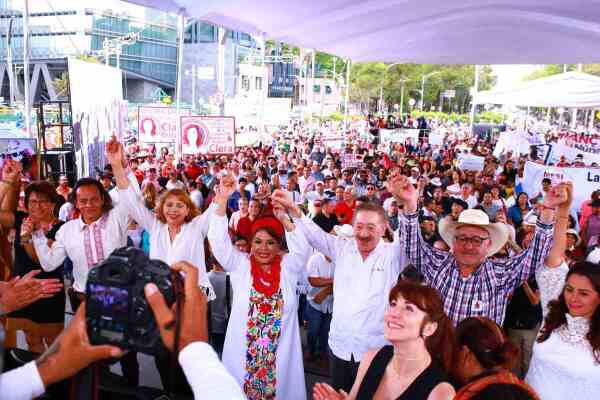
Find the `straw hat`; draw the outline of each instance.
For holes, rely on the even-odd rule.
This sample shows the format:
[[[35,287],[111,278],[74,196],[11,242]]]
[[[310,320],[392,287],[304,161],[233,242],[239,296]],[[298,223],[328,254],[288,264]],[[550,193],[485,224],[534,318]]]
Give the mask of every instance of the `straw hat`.
[[[483,210],[469,209],[461,212],[459,216],[458,221],[454,221],[451,217],[447,217],[441,220],[439,224],[439,231],[440,235],[447,244],[452,247],[457,228],[461,226],[476,226],[486,229],[490,235],[491,245],[487,253],[487,257],[494,255],[504,246],[508,239],[509,235],[508,229],[504,223],[490,223],[488,215]]]

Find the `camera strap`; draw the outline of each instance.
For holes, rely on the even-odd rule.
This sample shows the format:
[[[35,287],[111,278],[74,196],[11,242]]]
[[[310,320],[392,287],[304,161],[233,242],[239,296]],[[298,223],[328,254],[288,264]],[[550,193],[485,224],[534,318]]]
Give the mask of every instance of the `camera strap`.
[[[169,374],[169,387],[168,389],[170,397],[175,398],[175,391],[176,387],[175,379],[175,375],[178,366],[179,346],[181,331],[182,310],[184,298],[184,284],[182,279],[178,272],[174,271],[171,271],[171,276],[173,284],[173,288],[175,297],[175,328],[173,352],[171,354],[171,366]]]

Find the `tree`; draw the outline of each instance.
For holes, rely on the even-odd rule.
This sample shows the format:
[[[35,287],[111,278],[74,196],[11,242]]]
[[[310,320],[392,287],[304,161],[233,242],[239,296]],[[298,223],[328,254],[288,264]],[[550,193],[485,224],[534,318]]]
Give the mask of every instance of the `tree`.
[[[53,79],[52,84],[56,93],[57,98],[60,99],[67,98],[69,91],[69,81],[67,72],[62,72],[61,75]]]

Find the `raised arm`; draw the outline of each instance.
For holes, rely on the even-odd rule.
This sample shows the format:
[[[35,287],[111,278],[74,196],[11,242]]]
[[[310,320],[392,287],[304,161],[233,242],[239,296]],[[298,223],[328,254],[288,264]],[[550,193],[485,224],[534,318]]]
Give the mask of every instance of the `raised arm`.
[[[157,221],[155,214],[146,207],[134,174],[128,175],[122,144],[117,141],[114,135],[106,146],[106,155],[112,167],[114,176],[115,176],[119,193],[119,202],[117,211],[121,216],[123,221],[123,225],[127,225],[127,217],[130,216],[142,227],[149,232],[152,231],[153,226]]]
[[[281,190],[275,190],[271,198],[274,204],[279,204],[291,215],[297,228],[298,233],[302,235],[310,246],[315,248],[320,252],[335,262],[337,250],[345,244],[345,240],[325,232],[309,218],[303,214],[298,205],[294,203],[287,193]]]
[[[558,206],[555,218],[556,222],[555,223],[552,247],[545,262],[545,266],[549,268],[555,268],[562,264],[566,248],[566,232],[568,227],[569,217],[569,210],[572,200],[572,194],[573,186],[571,182],[562,184],[567,196],[567,203],[559,208]]]
[[[6,228],[13,228],[15,223],[14,213],[17,207],[19,190],[19,180],[21,175],[22,167],[20,162],[12,160],[6,160],[2,172],[2,180],[0,183],[0,225]]]
[[[394,196],[396,200],[404,204],[404,211],[400,218],[400,223],[398,243],[400,247],[400,251],[405,253],[406,258],[423,274],[427,282],[431,282],[437,270],[442,267],[450,253],[435,249],[423,240],[421,235],[417,209],[418,203],[418,190],[408,181],[407,177],[401,175],[395,170],[390,176],[387,183],[388,189]]]
[[[207,235],[211,248],[212,253],[221,266],[228,272],[235,272],[241,265],[249,264],[247,255],[239,251],[231,242],[228,231],[228,223],[226,215],[227,205],[227,201],[229,197],[235,190],[235,180],[231,174],[221,178],[220,185],[215,186],[215,196],[212,204],[216,204],[208,231]]]
[[[528,248],[523,252],[518,255],[507,260],[495,261],[494,264],[497,273],[505,286],[507,292],[514,290],[533,275],[535,271],[543,266],[544,262],[550,254],[550,250],[553,245],[553,222],[554,214],[559,215],[568,215],[571,199],[566,183],[562,183],[551,188],[548,194],[545,198],[544,203],[540,217],[537,222],[535,234]]]

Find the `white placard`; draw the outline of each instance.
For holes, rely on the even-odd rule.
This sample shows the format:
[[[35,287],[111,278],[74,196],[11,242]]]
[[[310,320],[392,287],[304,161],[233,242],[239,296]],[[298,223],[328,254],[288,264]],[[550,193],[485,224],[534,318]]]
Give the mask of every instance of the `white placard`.
[[[458,166],[461,170],[470,171],[483,171],[484,167],[485,157],[478,156],[468,153],[461,153],[457,156]]]

